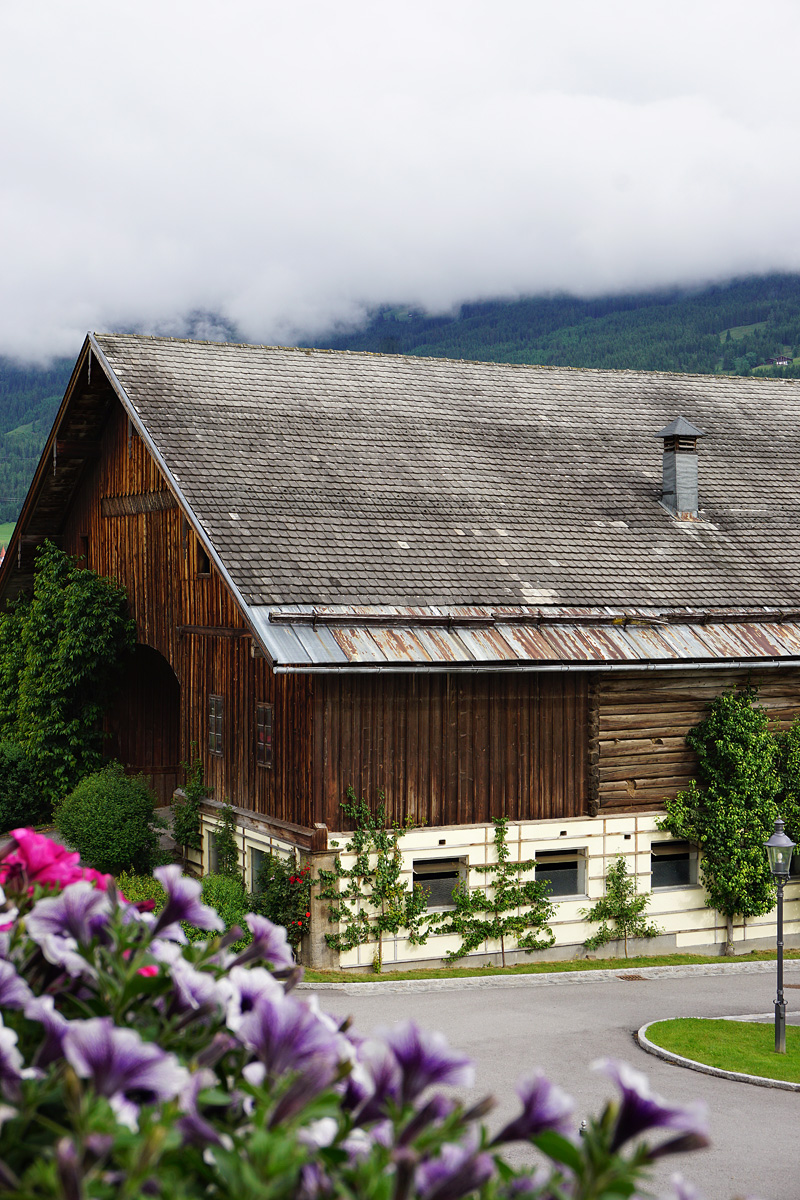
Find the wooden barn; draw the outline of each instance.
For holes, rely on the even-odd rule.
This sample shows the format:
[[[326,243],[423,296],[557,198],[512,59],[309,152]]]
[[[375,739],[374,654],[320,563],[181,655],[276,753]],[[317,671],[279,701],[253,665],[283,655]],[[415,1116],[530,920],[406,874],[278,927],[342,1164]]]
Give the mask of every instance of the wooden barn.
[[[763,702],[782,723],[800,712],[800,383],[794,381],[537,367],[183,341],[130,335],[87,336],[0,572],[0,592],[7,599],[31,584],[36,548],[46,537],[126,586],[137,627],[137,653],[110,723],[110,753],[149,775],[165,803],[182,779],[180,765],[198,745],[215,799],[236,805],[247,870],[268,845],[292,845],[321,854],[343,824],[339,807],[348,785],[371,799],[384,792],[389,816],[421,826],[409,838],[409,872],[463,872],[490,853],[492,816],[509,817],[519,854],[535,854],[565,900],[561,943],[570,946],[577,901],[598,893],[608,856],[624,851],[645,883],[682,893],[669,934],[675,946],[722,940],[703,917],[687,924],[685,894],[698,888],[692,847],[670,846],[653,822],[661,801],[689,782],[695,766],[683,740],[715,694],[737,682],[756,681]],[[217,809],[206,811],[212,835]]]

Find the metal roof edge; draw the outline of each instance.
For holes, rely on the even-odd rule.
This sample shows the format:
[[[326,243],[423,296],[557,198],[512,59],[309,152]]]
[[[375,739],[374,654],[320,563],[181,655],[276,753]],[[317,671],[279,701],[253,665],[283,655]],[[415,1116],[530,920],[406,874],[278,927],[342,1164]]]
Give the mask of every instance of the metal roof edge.
[[[586,660],[582,661],[502,660],[433,663],[429,662],[394,663],[274,664],[275,674],[371,674],[448,673],[501,672],[505,673],[556,672],[658,671],[663,670],[713,669],[762,669],[800,665],[800,655],[788,655],[780,658],[648,660]]]

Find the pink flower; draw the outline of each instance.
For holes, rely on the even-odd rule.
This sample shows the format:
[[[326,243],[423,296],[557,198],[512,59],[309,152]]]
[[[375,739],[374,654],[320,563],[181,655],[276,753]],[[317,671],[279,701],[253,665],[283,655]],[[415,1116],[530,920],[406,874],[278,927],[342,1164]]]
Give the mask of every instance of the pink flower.
[[[140,967],[137,972],[140,975],[146,977],[153,977],[158,975],[159,971],[158,965],[153,964]]]
[[[85,880],[93,883],[98,890],[106,891],[112,878],[93,869],[81,867],[79,853],[69,851],[63,846],[29,828],[19,828],[10,832],[17,843],[13,853],[7,854],[0,865],[0,887],[16,877],[30,889],[35,883],[65,887],[72,883]]]

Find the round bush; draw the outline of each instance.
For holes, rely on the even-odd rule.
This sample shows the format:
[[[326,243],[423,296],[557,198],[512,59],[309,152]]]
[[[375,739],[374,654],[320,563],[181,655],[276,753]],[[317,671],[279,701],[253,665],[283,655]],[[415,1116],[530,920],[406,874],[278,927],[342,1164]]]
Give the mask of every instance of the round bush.
[[[40,824],[50,816],[50,804],[36,784],[33,763],[21,746],[12,741],[1,741],[0,746],[0,835],[15,828]]]
[[[120,763],[115,762],[83,779],[55,809],[54,820],[57,828],[70,845],[79,852],[84,863],[102,872],[117,875],[124,870],[147,875],[160,860],[159,832],[155,825],[154,807],[155,797],[143,776],[126,776]]]

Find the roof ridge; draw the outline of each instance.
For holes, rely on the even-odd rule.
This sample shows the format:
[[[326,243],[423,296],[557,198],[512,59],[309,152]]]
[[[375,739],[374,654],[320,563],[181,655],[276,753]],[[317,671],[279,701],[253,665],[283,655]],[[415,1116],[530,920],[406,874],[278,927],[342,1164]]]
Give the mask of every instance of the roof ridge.
[[[222,348],[284,351],[308,355],[322,354],[355,358],[396,360],[429,363],[460,363],[471,366],[504,368],[516,370],[549,371],[671,378],[734,381],[738,384],[800,384],[800,379],[781,377],[742,376],[719,373],[686,372],[627,368],[577,366],[562,364],[513,363],[490,360],[367,351],[354,351],[323,347],[310,347],[248,342],[220,342],[207,339],[183,338],[161,335],[108,331],[101,333],[91,331],[95,338],[111,337]]]

